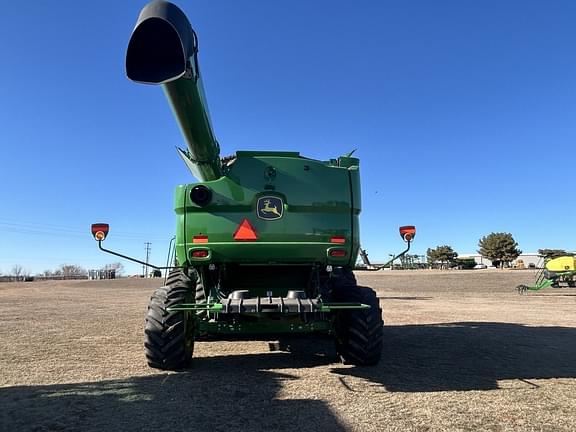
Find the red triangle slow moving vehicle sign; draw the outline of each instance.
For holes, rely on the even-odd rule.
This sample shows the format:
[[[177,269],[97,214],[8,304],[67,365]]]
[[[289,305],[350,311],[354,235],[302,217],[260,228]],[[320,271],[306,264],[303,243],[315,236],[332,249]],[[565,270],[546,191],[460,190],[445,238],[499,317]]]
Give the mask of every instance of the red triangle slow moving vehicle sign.
[[[240,224],[237,229],[233,236],[234,239],[238,241],[250,241],[257,240],[257,236],[255,231],[248,219],[244,219]]]

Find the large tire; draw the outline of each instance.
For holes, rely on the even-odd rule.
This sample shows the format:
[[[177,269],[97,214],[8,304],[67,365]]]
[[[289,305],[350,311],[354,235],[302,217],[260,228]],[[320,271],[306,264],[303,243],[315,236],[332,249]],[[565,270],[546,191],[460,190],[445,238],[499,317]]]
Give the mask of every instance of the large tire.
[[[204,286],[199,280],[195,285],[195,303],[205,303],[207,299],[207,298]],[[206,310],[199,310],[195,312],[199,319],[200,318],[204,318],[208,316],[208,311]]]
[[[189,302],[192,295],[192,288],[193,282],[180,269],[169,274],[166,286],[156,289],[150,300],[145,326],[145,354],[149,367],[166,370],[179,370],[187,368],[190,364],[194,346],[194,338],[193,319],[188,312],[176,311],[169,312],[167,309],[176,305]]]
[[[333,287],[333,295],[334,301],[347,302],[357,302],[370,305],[370,309],[345,310],[337,313],[335,321],[335,334],[336,350],[343,363],[364,366],[377,364],[380,360],[383,346],[383,326],[382,313],[376,293],[371,288],[357,286],[354,275],[350,272],[339,277]]]

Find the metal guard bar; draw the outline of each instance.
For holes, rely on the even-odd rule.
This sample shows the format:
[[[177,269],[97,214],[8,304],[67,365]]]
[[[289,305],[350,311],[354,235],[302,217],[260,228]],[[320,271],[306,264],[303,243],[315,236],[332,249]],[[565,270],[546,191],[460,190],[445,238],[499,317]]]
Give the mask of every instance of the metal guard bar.
[[[158,266],[148,263],[142,261],[122,254],[112,251],[102,247],[102,240],[98,240],[98,245],[100,250],[107,253],[123,258],[127,260],[141,264],[158,270],[167,269],[173,269],[184,268],[181,266],[170,266],[162,267]]]
[[[322,312],[330,312],[336,310],[351,310],[370,309],[370,305],[359,303],[324,303],[317,300],[305,299],[293,299],[261,297],[247,299],[224,299],[223,302],[205,303],[187,303],[167,308],[167,312],[178,311],[206,311],[225,314],[230,313],[299,313]]]

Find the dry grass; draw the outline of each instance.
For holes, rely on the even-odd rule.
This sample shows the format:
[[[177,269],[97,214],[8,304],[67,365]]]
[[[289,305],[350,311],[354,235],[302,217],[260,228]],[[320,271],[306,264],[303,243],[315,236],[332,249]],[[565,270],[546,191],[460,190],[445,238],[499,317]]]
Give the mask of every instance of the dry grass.
[[[329,340],[302,341],[294,344],[293,352],[270,352],[268,342],[197,342],[193,369],[184,373],[160,373],[145,366],[142,347],[143,320],[148,299],[157,281],[133,280],[0,284],[0,430],[62,430],[66,431],[131,430],[230,430],[405,431],[479,430],[576,431],[576,290],[553,289],[524,296],[517,295],[513,286],[533,281],[532,271],[419,272],[358,273],[359,283],[375,287],[382,301],[386,324],[386,345],[382,363],[375,368],[356,368],[335,363],[335,354]]]

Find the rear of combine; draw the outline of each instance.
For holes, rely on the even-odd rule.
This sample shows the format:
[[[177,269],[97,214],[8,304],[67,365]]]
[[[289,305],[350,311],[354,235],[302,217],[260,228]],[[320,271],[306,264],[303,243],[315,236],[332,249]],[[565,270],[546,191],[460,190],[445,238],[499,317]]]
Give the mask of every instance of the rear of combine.
[[[358,252],[358,217],[360,210],[358,160],[350,157],[324,162],[304,158],[297,153],[265,152],[239,152],[222,167],[223,176],[215,180],[179,186],[176,191],[177,232],[176,237],[176,258],[182,269],[172,273],[167,286],[157,291],[151,300],[146,329],[147,360],[151,366],[171,369],[183,367],[189,362],[191,352],[177,350],[176,358],[165,354],[172,341],[171,332],[181,333],[176,337],[184,339],[188,330],[196,339],[207,336],[228,337],[255,337],[285,334],[320,333],[336,335],[340,355],[350,363],[373,364],[379,360],[382,341],[382,320],[378,301],[372,289],[357,287],[351,270]],[[178,292],[177,298],[169,296],[171,292]],[[191,350],[190,340],[186,346]]]
[[[178,186],[175,193],[176,231],[175,262],[166,284],[152,294],[146,319],[145,342],[147,363],[156,369],[184,369],[191,361],[195,340],[205,338],[270,337],[286,334],[320,333],[334,336],[338,354],[346,362],[362,365],[376,364],[381,356],[383,320],[378,300],[373,289],[357,286],[352,270],[359,251],[360,182],[359,177],[359,160],[349,155],[324,161],[309,159],[296,152],[239,151],[233,156],[221,159],[207,107],[198,62],[198,39],[183,12],[171,3],[155,0],[142,10],[129,43],[126,60],[127,76],[135,82],[162,85],[187,144],[187,149],[178,149],[179,154],[199,182]],[[93,232],[102,250],[101,242],[106,236],[107,224],[94,225]],[[409,243],[415,233],[412,226],[407,232],[400,232]]]

